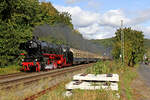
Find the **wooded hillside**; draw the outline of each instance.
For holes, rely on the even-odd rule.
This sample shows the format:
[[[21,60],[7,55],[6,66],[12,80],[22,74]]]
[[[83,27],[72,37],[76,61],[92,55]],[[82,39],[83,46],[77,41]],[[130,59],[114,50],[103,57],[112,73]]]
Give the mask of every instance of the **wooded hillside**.
[[[41,25],[46,24],[50,25],[54,25],[58,23],[62,23],[68,26],[73,29],[73,26],[71,20],[70,14],[69,14],[66,12],[61,13],[56,10],[52,5],[53,4],[49,3],[40,2],[37,0],[3,0],[1,1],[0,2],[0,56],[0,66],[4,66],[15,63],[18,63],[20,51],[18,47],[19,47],[19,44],[31,38],[33,34],[32,33],[35,27]]]

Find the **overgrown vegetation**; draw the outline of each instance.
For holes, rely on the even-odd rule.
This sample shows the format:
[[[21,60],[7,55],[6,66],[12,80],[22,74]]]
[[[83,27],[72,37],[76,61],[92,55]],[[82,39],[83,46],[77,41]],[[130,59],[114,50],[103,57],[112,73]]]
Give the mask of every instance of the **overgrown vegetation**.
[[[123,70],[122,73],[118,74],[120,75],[120,80],[119,84],[120,92],[124,93],[123,92],[126,94],[121,94],[125,96],[126,100],[134,100],[133,97],[133,91],[131,87],[131,84],[132,82],[137,76],[136,70],[134,68],[126,67],[127,68]]]
[[[20,70],[21,66],[17,65],[12,65],[8,66],[2,67],[0,69],[0,75],[5,74],[15,73],[20,72]]]
[[[143,60],[143,55],[145,54],[144,41],[144,36],[142,31],[133,30],[130,28],[125,28],[123,29],[118,29],[115,34],[116,34],[114,42],[113,50],[112,52],[114,59],[120,59],[120,55],[123,55],[123,53],[121,47],[121,36],[122,32],[124,33],[124,60],[125,64],[129,66],[133,66],[139,62]]]
[[[94,91],[90,90],[92,91],[79,90],[75,90],[71,91],[73,92],[73,95],[70,97],[66,97],[63,95],[65,92],[66,91],[64,87],[65,84],[63,84],[59,86],[58,85],[57,89],[56,89],[53,91],[49,92],[41,97],[37,99],[40,100],[120,100],[115,96],[115,92],[114,95],[112,91],[98,90]]]
[[[122,71],[125,70],[125,66],[124,68],[119,60],[115,60],[113,61],[100,61],[94,64],[92,67],[88,68],[87,73],[98,74],[104,74],[113,73],[117,73]]]
[[[121,68],[120,65],[121,64],[117,64],[114,62],[110,63],[110,61],[106,61],[104,62],[100,61],[96,63],[92,66],[94,67],[92,67],[87,70],[87,73],[98,74],[106,74],[111,72],[112,73]]]

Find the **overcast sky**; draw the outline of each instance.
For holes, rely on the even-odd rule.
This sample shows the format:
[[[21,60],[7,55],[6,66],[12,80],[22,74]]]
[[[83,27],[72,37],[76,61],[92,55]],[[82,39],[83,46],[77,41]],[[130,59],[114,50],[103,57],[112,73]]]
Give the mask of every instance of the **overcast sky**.
[[[70,13],[72,18],[72,22],[75,28],[75,29],[79,30],[84,37],[84,38],[89,39],[100,39],[109,38],[115,36],[115,33],[116,29],[120,27],[121,21],[122,19],[124,22],[124,27],[130,27],[134,29],[139,30],[144,32],[145,38],[150,38],[150,0],[43,0],[49,2],[50,1],[58,11],[63,12],[65,11]]]

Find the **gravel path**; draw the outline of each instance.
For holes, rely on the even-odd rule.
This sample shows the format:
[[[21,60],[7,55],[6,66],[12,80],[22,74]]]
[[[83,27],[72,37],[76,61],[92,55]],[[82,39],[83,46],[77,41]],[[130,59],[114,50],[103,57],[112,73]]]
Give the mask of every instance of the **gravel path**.
[[[134,79],[131,85],[133,97],[133,100],[150,100],[150,66],[142,64],[141,64],[139,68],[137,69],[137,73],[138,75],[136,79]]]
[[[147,84],[149,88],[150,86],[150,65],[141,64],[139,68],[138,67],[138,72],[140,76],[146,83],[146,86]]]

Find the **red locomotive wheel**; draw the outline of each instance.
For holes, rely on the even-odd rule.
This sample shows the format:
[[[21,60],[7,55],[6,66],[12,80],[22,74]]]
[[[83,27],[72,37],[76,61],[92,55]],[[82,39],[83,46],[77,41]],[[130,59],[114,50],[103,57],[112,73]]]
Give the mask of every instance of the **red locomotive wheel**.
[[[36,65],[36,73],[37,71],[40,72],[41,68],[41,66],[38,62]]]

